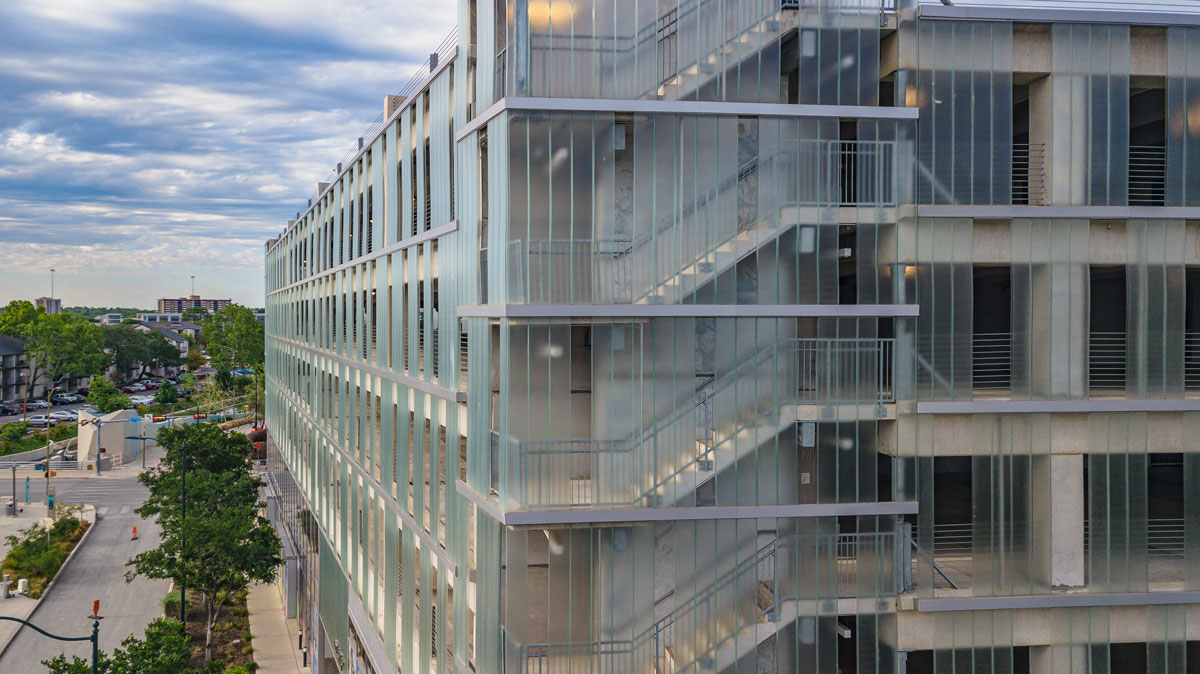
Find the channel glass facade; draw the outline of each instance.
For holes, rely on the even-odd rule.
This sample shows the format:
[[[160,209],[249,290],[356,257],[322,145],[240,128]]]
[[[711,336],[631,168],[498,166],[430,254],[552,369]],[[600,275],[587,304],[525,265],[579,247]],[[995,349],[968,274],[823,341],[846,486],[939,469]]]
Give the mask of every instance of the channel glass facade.
[[[417,85],[385,102],[385,114],[266,252],[268,413],[274,517],[289,546],[286,590],[315,672],[709,673],[1200,673],[1200,11],[1184,3],[923,3],[901,0],[460,0],[457,38]]]

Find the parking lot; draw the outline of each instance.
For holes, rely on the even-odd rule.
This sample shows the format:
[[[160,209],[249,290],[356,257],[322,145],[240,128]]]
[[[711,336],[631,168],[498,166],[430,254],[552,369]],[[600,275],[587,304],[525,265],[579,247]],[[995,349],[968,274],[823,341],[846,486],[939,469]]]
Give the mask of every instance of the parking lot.
[[[48,414],[51,412],[59,410],[68,410],[91,409],[85,402],[75,403],[63,405],[55,405],[47,409],[30,409],[28,415]],[[0,424],[11,422],[21,421],[25,415],[21,414],[16,415],[0,416]]]

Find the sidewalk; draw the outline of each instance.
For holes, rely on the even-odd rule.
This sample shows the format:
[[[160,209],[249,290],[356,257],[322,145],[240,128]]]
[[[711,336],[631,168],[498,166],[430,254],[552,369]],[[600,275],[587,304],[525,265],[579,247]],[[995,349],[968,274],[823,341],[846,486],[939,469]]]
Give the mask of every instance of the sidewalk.
[[[20,504],[18,516],[14,518],[0,514],[0,559],[7,555],[8,545],[4,542],[4,538],[11,535],[18,535],[19,531],[29,528],[46,516],[46,506],[40,503]],[[37,600],[13,594],[9,599],[0,599],[0,616],[27,619],[37,605]],[[15,633],[20,629],[21,624],[10,621],[0,621],[0,651],[7,644]],[[11,589],[15,593],[17,579],[13,577]],[[6,497],[0,501],[7,501]]]
[[[273,584],[257,584],[251,587],[248,594],[247,605],[252,643],[254,647],[254,660],[258,665],[258,674],[310,674],[312,669],[301,665],[301,655],[297,647],[298,639],[298,625],[296,620],[285,618],[278,586]]]

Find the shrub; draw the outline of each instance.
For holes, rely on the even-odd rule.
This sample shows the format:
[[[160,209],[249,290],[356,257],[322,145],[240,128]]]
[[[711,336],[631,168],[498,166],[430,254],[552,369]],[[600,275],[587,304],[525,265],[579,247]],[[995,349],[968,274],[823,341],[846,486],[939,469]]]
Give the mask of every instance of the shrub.
[[[164,614],[170,616],[178,615],[180,598],[180,593],[178,589],[169,591],[163,598],[162,603]]]
[[[87,527],[86,523],[73,517],[66,517],[56,521],[51,528],[48,546],[44,529],[37,526],[21,531],[19,536],[6,537],[10,550],[2,565],[0,572],[11,574],[13,578],[28,578],[30,586],[30,597],[38,598],[61,566]]]

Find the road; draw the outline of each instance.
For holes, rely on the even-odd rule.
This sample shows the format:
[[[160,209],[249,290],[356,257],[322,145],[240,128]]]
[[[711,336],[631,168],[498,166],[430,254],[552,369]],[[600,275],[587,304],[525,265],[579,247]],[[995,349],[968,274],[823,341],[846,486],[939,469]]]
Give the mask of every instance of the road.
[[[81,402],[62,405],[54,405],[47,409],[31,409],[28,413],[29,416],[40,414],[44,415],[54,411],[65,410],[71,410],[78,411],[86,406],[88,403]],[[0,416],[0,424],[12,422],[19,422],[24,418],[25,414],[16,414],[18,415]],[[21,402],[20,399],[15,402]]]
[[[169,581],[153,581],[139,578],[128,584],[124,581],[125,562],[137,554],[157,545],[159,533],[157,526],[132,512],[145,498],[146,490],[132,474],[127,478],[55,480],[56,501],[70,503],[90,503],[97,507],[99,520],[85,542],[31,618],[34,623],[58,634],[83,636],[91,632],[88,620],[93,600],[101,600],[101,650],[110,651],[130,634],[141,635],[149,622],[161,614],[161,601],[169,586]],[[90,642],[69,643],[52,641],[25,627],[20,631],[0,658],[0,672],[44,672],[40,662],[61,652],[90,657]],[[31,489],[31,499],[44,499],[43,486],[35,481]],[[11,490],[8,480],[0,480],[0,496],[8,496]],[[139,540],[131,541],[131,528],[138,526]],[[24,500],[24,484],[18,483],[18,499]]]

